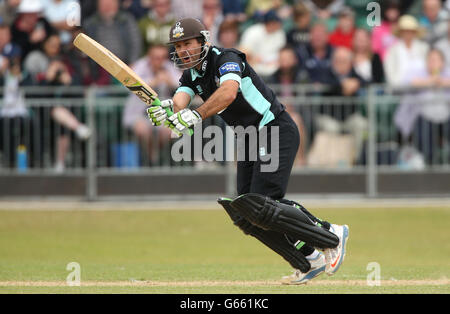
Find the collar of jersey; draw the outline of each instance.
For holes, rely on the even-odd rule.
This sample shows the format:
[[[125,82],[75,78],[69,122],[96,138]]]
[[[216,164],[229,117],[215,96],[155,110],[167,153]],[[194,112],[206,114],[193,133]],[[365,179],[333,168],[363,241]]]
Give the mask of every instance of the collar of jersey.
[[[191,68],[190,70],[192,81],[195,81],[195,79],[204,77],[205,73],[207,72],[206,69],[202,72],[197,71],[195,68]],[[215,53],[219,55],[220,53],[215,46],[212,46],[211,49],[209,49],[207,56],[205,59],[209,64],[211,61],[211,51],[215,50],[214,49],[218,52]],[[204,60],[203,62],[205,62]]]

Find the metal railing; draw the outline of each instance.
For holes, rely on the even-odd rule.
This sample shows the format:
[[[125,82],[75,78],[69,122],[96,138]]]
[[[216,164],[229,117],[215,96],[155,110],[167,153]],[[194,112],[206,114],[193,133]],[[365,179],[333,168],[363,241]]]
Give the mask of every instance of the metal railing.
[[[77,173],[86,175],[90,194],[95,199],[96,178],[99,174],[116,175],[126,173],[143,174],[217,172],[227,176],[227,190],[234,191],[234,162],[206,162],[198,160],[175,162],[171,156],[171,150],[176,140],[171,138],[159,128],[153,128],[144,122],[144,132],[123,125],[123,116],[129,92],[121,86],[106,87],[88,87],[54,88],[32,87],[22,89],[27,114],[0,116],[0,174],[58,174]],[[377,176],[380,171],[423,171],[427,169],[448,171],[450,163],[450,128],[449,119],[444,117],[450,105],[450,94],[442,90],[396,90],[380,85],[372,85],[354,97],[320,96],[325,90],[316,86],[300,85],[293,88],[294,95],[279,98],[285,104],[301,130],[301,150],[293,172],[314,172],[329,173],[342,171],[366,174],[367,196],[377,196]],[[78,123],[72,125],[56,114],[57,108],[64,108]],[[217,124],[225,131],[225,124],[218,116],[204,121],[203,128]],[[79,134],[77,127],[80,123],[86,125],[93,133],[87,138]],[[234,141],[226,140],[224,144],[224,152],[232,149],[226,145],[234,145]],[[273,90],[281,94],[282,86],[272,85]],[[441,110],[441,119],[429,120]],[[145,112],[142,112],[141,121],[146,121]],[[233,135],[224,132],[228,138]],[[5,107],[2,100],[0,109]]]

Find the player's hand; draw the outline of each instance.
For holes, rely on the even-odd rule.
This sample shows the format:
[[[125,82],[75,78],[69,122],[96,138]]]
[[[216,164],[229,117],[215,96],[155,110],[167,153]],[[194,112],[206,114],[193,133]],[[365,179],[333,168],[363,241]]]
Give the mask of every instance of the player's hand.
[[[169,116],[173,115],[173,101],[170,99],[162,101],[158,100],[160,99],[155,99],[152,103],[151,107],[147,108],[147,113],[149,118],[154,126],[159,126],[165,124],[165,122]]]
[[[202,121],[202,119],[200,115],[197,111],[188,109],[184,109],[171,116],[167,120],[166,125],[170,128],[176,133],[186,133],[192,135],[193,132],[192,129],[194,126]]]

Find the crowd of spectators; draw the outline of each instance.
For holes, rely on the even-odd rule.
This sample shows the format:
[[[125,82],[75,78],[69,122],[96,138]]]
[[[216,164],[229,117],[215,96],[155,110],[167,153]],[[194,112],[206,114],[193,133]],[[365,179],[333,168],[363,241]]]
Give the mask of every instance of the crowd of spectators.
[[[0,128],[9,118],[8,127],[15,123],[22,124],[28,115],[17,87],[26,85],[45,86],[103,86],[117,83],[106,72],[73,47],[72,40],[80,32],[86,33],[110,50],[150,82],[159,94],[169,98],[176,87],[180,73],[171,66],[166,46],[169,30],[176,20],[185,17],[199,18],[211,33],[211,40],[214,45],[242,50],[255,70],[269,83],[281,86],[276,91],[280,96],[289,97],[296,95],[295,85],[306,84],[325,87],[323,93],[334,96],[359,96],[369,84],[379,83],[397,87],[411,86],[430,87],[448,86],[447,72],[450,65],[450,27],[449,18],[450,0],[384,0],[380,1],[356,0],[94,0],[0,0],[0,84],[5,87],[3,106],[0,115]],[[131,95],[126,102],[123,119],[123,126],[136,134],[147,150],[150,159],[154,160],[150,132],[154,131],[145,117],[145,107]],[[66,108],[54,105],[51,115],[55,122],[85,141],[92,132]],[[438,109],[428,108],[427,113],[410,118],[416,121],[417,116],[433,124],[448,123],[449,109],[444,97]],[[413,133],[411,123],[406,130],[401,118],[406,105],[401,104],[394,120],[404,136]],[[285,103],[301,129],[305,129],[305,118],[298,108]],[[375,25],[368,4],[379,3],[381,9],[379,23]],[[353,110],[348,116],[332,117],[342,123],[355,117]],[[159,134],[159,141],[166,141],[168,134]],[[302,141],[302,145],[313,139],[310,135]],[[305,156],[299,156],[299,164],[304,164]]]

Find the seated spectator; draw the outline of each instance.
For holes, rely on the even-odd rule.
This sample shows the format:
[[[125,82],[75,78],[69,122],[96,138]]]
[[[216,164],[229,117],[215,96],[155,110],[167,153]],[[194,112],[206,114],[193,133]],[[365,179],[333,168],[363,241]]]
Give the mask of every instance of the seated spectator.
[[[365,29],[357,29],[355,32],[353,42],[353,49],[354,57],[353,66],[357,74],[367,83],[385,83],[385,78],[383,64],[380,57],[377,53],[372,52],[371,47],[371,36],[369,32]]]
[[[185,18],[194,18],[201,19],[201,18],[203,14],[203,0],[188,0],[190,1],[182,0],[172,0],[172,11],[177,20],[179,20]]]
[[[447,33],[447,26],[449,17],[449,13],[443,8],[441,0],[423,0],[423,13],[419,19],[419,24],[426,29],[426,34],[424,39],[428,44],[433,45],[437,41],[445,37]]]
[[[20,47],[16,44],[12,42],[10,26],[0,21],[0,57],[2,61],[0,61],[0,68],[7,69],[9,65],[10,60],[15,59],[20,59],[22,54]]]
[[[329,41],[330,44],[335,47],[345,47],[351,49],[353,40],[353,36],[355,31],[355,16],[353,11],[349,8],[345,6],[340,12],[338,16],[338,20],[336,29],[330,34]]]
[[[327,25],[318,22],[317,24],[313,25],[310,32],[310,43],[305,46],[299,46],[297,49],[297,54],[299,55],[299,59],[302,65],[308,72],[311,83],[318,83],[327,84],[329,81],[329,76],[331,68],[331,58],[333,50],[328,41],[328,34]]]
[[[245,21],[247,17],[244,11],[245,11],[244,5],[243,1],[239,0],[223,0],[221,1],[222,5],[222,12],[224,16],[225,20],[227,20],[237,22],[243,22]]]
[[[218,45],[218,31],[221,24],[224,19],[222,13],[222,9],[220,0],[203,0],[203,14],[201,20],[207,29],[210,33],[210,40],[213,45]]]
[[[424,63],[429,47],[426,43],[419,40],[419,38],[423,35],[423,31],[414,17],[407,15],[401,17],[394,33],[399,37],[399,41],[388,50],[384,64],[387,83],[395,87],[399,87],[405,84],[404,79],[408,70],[412,68],[415,69],[422,67]]]
[[[341,100],[335,100],[331,106],[327,104],[320,106],[320,113],[315,116],[314,120],[317,132],[339,135],[346,132],[351,138],[351,150],[354,154],[355,161],[359,158],[363,149],[364,135],[367,130],[367,121],[359,112],[360,108],[357,103],[349,102],[340,103]],[[361,88],[365,83],[363,79],[357,75],[353,67],[353,55],[352,51],[344,47],[337,47],[334,51],[332,58],[332,65],[330,83],[331,90],[326,94],[334,96],[356,96]]]
[[[76,27],[71,32],[71,39],[69,43],[63,47],[63,54],[62,52],[63,61],[67,67],[72,78],[72,85],[77,86],[86,86],[94,84],[98,86],[110,85],[111,77],[109,73],[101,67],[99,67],[94,63],[90,57],[74,46],[73,42],[77,35],[83,31],[81,27]]]
[[[444,54],[439,49],[432,49],[428,52],[426,64],[421,68],[412,68],[407,72],[405,80],[408,85],[418,89],[417,91],[404,97],[395,115],[395,123],[402,135],[405,141],[412,135],[420,150],[428,163],[435,161],[440,161],[436,151],[448,144],[443,139],[450,140],[450,71],[445,66]],[[437,144],[437,148],[432,146]],[[446,159],[444,163],[449,162]]]
[[[77,0],[41,0],[42,4],[44,8],[43,15],[50,24],[55,29],[60,33],[61,39],[63,45],[67,44],[71,38],[70,31],[75,25],[68,25],[69,14],[72,14],[74,18],[81,18],[80,16],[81,12],[75,12],[75,10],[79,4]],[[75,23],[75,20],[71,20],[70,22]]]
[[[308,135],[302,118],[299,112],[299,108],[294,107],[294,97],[297,96],[296,89],[297,84],[305,84],[309,82],[308,78],[308,74],[306,70],[300,68],[300,65],[294,49],[290,46],[286,46],[280,50],[279,59],[279,69],[266,81],[270,84],[276,84],[274,88],[283,103],[286,107],[287,112],[290,114],[300,131],[300,148],[297,154],[295,165],[297,166],[301,166],[305,164],[305,156],[308,140]]]
[[[218,45],[221,47],[229,49],[232,48],[237,48],[239,44],[239,26],[236,21],[229,20],[225,20],[220,26],[218,32],[218,41],[219,41]]]
[[[166,44],[169,40],[169,33],[170,29],[174,24],[176,19],[171,10],[171,0],[154,0],[152,3],[152,10],[147,13],[147,15],[140,19],[138,23],[140,32],[142,36],[142,39],[144,52],[148,51],[148,48],[153,45]]]
[[[97,9],[97,1],[89,0],[78,0],[80,4],[81,8],[81,24],[84,25],[85,21],[90,17],[96,13]]]
[[[373,52],[379,54],[383,62],[387,51],[390,47],[396,43],[397,37],[393,33],[394,26],[396,25],[400,16],[400,0],[387,0],[382,2],[382,18],[381,25],[373,28],[372,33],[372,48]]]
[[[178,85],[178,80],[181,74],[173,66],[169,60],[167,47],[163,45],[150,46],[147,56],[140,59],[133,65],[133,70],[158,93],[160,100],[170,99]],[[153,148],[154,146],[153,140],[157,139],[158,147],[161,148],[170,141],[171,135],[170,129],[166,128],[157,128],[153,127],[147,116],[146,110],[147,106],[136,95],[132,94],[128,98],[125,107],[123,119],[123,125],[128,129],[132,130],[139,140],[148,161],[153,165],[157,163],[159,158]],[[152,132],[159,132],[156,138]]]
[[[274,10],[276,5],[279,1],[275,0],[248,0],[246,7],[246,13],[248,17],[257,20],[261,19],[265,14],[272,10]]]
[[[67,67],[64,63],[60,54],[61,50],[61,44],[59,35],[54,33],[49,35],[43,44],[42,50],[36,50],[30,53],[26,58],[24,62],[25,69],[30,73],[35,85],[52,86],[68,86],[72,84],[72,78]],[[90,137],[91,132],[87,126],[80,122],[77,118],[68,108],[61,106],[52,106],[50,116],[59,124],[63,126],[57,141],[57,154],[56,171],[61,172],[64,170],[66,157],[70,143],[70,138],[68,134],[69,130],[74,132],[80,140],[86,140]],[[41,111],[41,114],[45,116],[46,113]],[[54,97],[54,94],[47,97]],[[45,112],[48,108],[43,108]]]
[[[331,90],[330,94],[341,96],[355,96],[364,83],[364,81],[356,72],[353,67],[354,56],[351,50],[344,47],[339,47],[335,49],[332,58],[332,63],[331,74],[330,82]]]
[[[275,11],[270,11],[264,15],[263,23],[256,24],[250,27],[243,33],[240,44],[240,49],[247,54],[248,61],[259,75],[266,77],[272,75],[278,68],[279,51],[286,43],[286,36],[282,28],[281,20],[277,15]]]
[[[447,25],[447,33],[446,37],[445,37],[440,40],[435,44],[435,48],[439,49],[440,51],[444,53],[445,57],[446,67],[449,68],[450,68],[450,20]]]
[[[0,82],[3,89],[3,102],[0,108],[0,135],[0,151],[3,158],[0,163],[4,167],[17,167],[16,151],[22,146],[26,150],[29,157],[32,152],[34,143],[25,140],[31,136],[30,132],[34,131],[28,110],[26,106],[23,92],[20,87],[32,84],[30,78],[26,72],[22,71],[19,57],[9,58],[0,56]],[[33,161],[33,158],[28,159]],[[24,145],[30,145],[29,147]]]
[[[151,10],[152,2],[154,2],[155,1],[143,0],[122,0],[122,9],[130,13],[134,16],[136,20],[138,20],[142,18]]]
[[[97,0],[97,6],[98,10],[96,14],[87,19],[83,27],[85,28],[86,34],[94,39],[113,53],[121,60],[127,64],[131,64],[137,60],[141,54],[141,38],[137,24],[133,16],[129,12],[120,11],[119,0]]]
[[[19,3],[20,5],[21,0],[4,0],[0,2],[0,18],[3,22],[1,23],[11,26],[14,21],[18,9]]]
[[[22,58],[25,58],[30,51],[38,49],[46,38],[53,30],[51,26],[46,19],[41,16],[43,9],[43,7],[40,0],[22,0],[18,8],[18,13],[11,28],[12,40],[21,48],[22,54]]]
[[[287,37],[287,43],[292,46],[296,47],[302,45],[304,46],[308,44],[310,40],[310,33],[312,17],[309,10],[303,3],[299,2],[293,8],[293,15],[294,27],[288,32]]]
[[[270,84],[282,85],[280,90],[276,90],[279,92],[276,94],[280,97],[296,97],[296,92],[295,92],[297,84],[305,84],[309,83],[309,77],[308,73],[305,69],[301,68],[298,58],[293,47],[289,46],[285,46],[280,50],[279,57],[279,68],[272,76],[268,78],[267,82]]]

